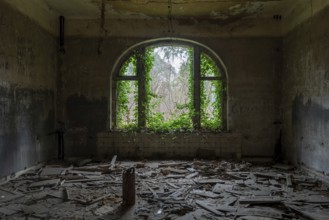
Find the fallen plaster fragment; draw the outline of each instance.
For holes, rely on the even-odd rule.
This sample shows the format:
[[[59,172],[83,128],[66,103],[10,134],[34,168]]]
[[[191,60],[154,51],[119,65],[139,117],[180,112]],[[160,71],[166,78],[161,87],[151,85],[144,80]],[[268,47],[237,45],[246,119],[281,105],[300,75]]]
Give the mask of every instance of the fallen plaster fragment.
[[[195,172],[186,176],[187,179],[191,179],[199,175],[199,173],[197,172]]]
[[[16,192],[13,192],[12,190],[4,188],[5,187],[0,187],[0,204],[3,203],[8,202],[14,200],[15,200],[24,196],[24,194]]]
[[[214,193],[210,191],[198,190],[192,190],[191,193],[192,194],[204,197],[212,198],[213,199],[221,198],[223,197],[219,194]]]
[[[239,220],[276,220],[273,218],[264,217],[254,216],[243,216],[236,219]]]
[[[246,197],[243,196],[239,198],[239,203],[242,204],[271,204],[280,203],[282,202],[282,198],[278,197]]]
[[[65,168],[51,167],[45,167],[42,169],[42,173],[41,171],[40,176],[57,176],[61,174],[62,174],[62,172],[66,170]]]
[[[292,175],[290,174],[286,174],[286,183],[287,187],[292,187],[292,177],[291,179]]]
[[[57,175],[46,174],[51,170],[35,170],[23,175],[16,179],[8,181],[4,186],[5,191],[0,190],[0,194],[7,197],[15,196],[14,189],[24,193],[17,193],[21,197],[5,202],[0,202],[0,219],[25,219],[25,213],[21,211],[10,210],[13,206],[24,207],[30,218],[32,215],[36,219],[68,219],[73,216],[79,219],[119,219],[119,214],[113,207],[122,203],[122,197],[112,195],[122,195],[122,172],[128,165],[136,167],[140,163],[136,177],[137,194],[138,198],[131,214],[128,219],[177,219],[181,220],[198,219],[230,219],[267,220],[280,219],[281,212],[290,219],[296,219],[310,218],[323,220],[323,216],[329,216],[328,198],[325,194],[323,184],[297,170],[287,171],[270,167],[254,167],[249,164],[223,161],[210,161],[194,160],[194,161],[148,162],[124,162],[116,163],[113,170],[109,169],[111,163],[107,161],[100,163],[94,163],[89,166],[70,168],[74,172],[59,173],[59,169],[68,169],[56,164],[45,168],[56,168]],[[45,187],[42,183],[48,183],[51,179],[40,181],[46,177],[51,178],[57,182],[56,178],[66,182],[61,185],[53,183],[52,187]],[[289,212],[281,205],[281,201],[289,201],[298,211],[288,208]],[[40,186],[31,188],[32,183]],[[160,171],[167,170],[167,176]],[[1,211],[11,215],[8,218]],[[156,214],[158,210],[162,210],[160,214]],[[291,180],[291,188],[289,182],[289,176]],[[39,177],[42,173],[47,175]],[[34,215],[32,208],[36,209]],[[278,214],[273,210],[279,210]]]
[[[22,205],[18,204],[11,204],[11,205],[0,207],[0,213],[1,213],[8,216],[15,214],[21,211],[22,207]]]
[[[94,211],[94,214],[98,216],[102,216],[106,214],[112,213],[116,210],[117,210],[120,205],[104,205]]]
[[[58,185],[60,183],[60,179],[53,179],[49,180],[46,180],[38,182],[37,182],[30,184],[29,188],[30,186],[30,188],[35,187],[39,187],[43,186],[47,187],[54,186]]]
[[[217,183],[213,188],[213,190],[211,190],[215,193],[220,193],[218,194],[225,192],[225,190],[232,190],[233,186],[232,184],[227,184]]]
[[[276,210],[270,209],[272,208],[263,207],[261,208],[238,208],[236,215],[239,216],[252,216],[265,217],[275,219],[282,219],[282,213]]]
[[[289,171],[294,169],[295,167],[290,165],[280,164],[276,164],[271,167],[281,170],[288,171]]]
[[[117,155],[114,155],[111,161],[111,164],[110,169],[114,169],[117,157]]]
[[[329,212],[328,210],[323,210],[316,208],[309,209],[301,207],[296,206],[296,205],[285,203],[285,206],[301,214],[306,217],[311,218],[309,219],[320,220],[328,220]]]
[[[199,179],[194,181],[199,184],[213,184],[222,183],[222,184],[226,182],[220,179]]]
[[[208,211],[216,215],[217,216],[223,216],[224,214],[216,209],[217,208],[212,207],[208,204],[202,201],[196,201],[195,203],[199,206]]]

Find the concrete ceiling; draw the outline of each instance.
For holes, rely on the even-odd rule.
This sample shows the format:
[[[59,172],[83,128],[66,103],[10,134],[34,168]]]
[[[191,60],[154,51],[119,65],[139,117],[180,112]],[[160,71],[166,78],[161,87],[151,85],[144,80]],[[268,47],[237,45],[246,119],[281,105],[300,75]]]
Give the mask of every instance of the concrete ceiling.
[[[199,26],[195,26],[195,30],[192,34],[198,33],[200,29],[205,28],[202,21],[209,21],[208,24],[213,24],[210,28],[213,33],[220,34],[225,32],[230,36],[250,35],[254,36],[269,35],[273,36],[282,35],[293,29],[294,27],[324,8],[329,5],[329,0],[0,0],[10,5],[37,23],[42,27],[52,33],[58,36],[58,16],[64,16],[69,25],[67,34],[72,35],[79,34],[98,34],[100,22],[104,19],[105,26],[110,25],[108,29],[112,30],[112,36],[118,30],[122,30],[122,22],[126,22],[125,24],[130,32],[142,32],[137,24],[136,26],[126,25],[132,22],[153,22],[165,21],[171,17],[173,21],[179,24],[179,20],[199,21]],[[275,15],[282,15],[282,21],[278,22],[272,18]]]
[[[106,18],[112,18],[123,19],[132,18],[136,19],[141,18],[143,19],[148,18],[166,18],[171,15],[174,18],[188,18],[215,19],[222,19],[241,18],[251,16],[271,17],[275,14],[280,13],[280,3],[283,0],[42,0],[39,4],[44,4],[52,11],[68,18],[81,19],[95,19],[100,18],[102,11],[102,3],[104,9],[103,11]]]

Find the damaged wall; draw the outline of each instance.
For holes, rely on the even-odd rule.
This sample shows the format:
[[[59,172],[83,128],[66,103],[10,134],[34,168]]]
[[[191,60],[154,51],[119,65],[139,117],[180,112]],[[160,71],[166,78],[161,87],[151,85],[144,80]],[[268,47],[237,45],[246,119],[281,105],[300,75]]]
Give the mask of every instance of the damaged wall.
[[[282,99],[283,107],[283,128],[285,153],[288,159],[296,163],[301,163],[318,171],[329,172],[328,162],[329,158],[329,138],[328,134],[329,124],[329,65],[328,61],[329,57],[329,37],[328,39],[329,28],[326,21],[329,17],[329,9],[328,7],[310,18],[286,35],[283,42],[284,46],[284,62],[282,83],[283,85]]]
[[[184,39],[191,39],[201,43],[213,49],[223,60],[228,70],[229,82],[229,97],[230,101],[229,112],[230,128],[232,132],[241,135],[242,156],[273,156],[274,146],[278,137],[277,127],[273,124],[278,114],[279,90],[278,83],[281,70],[281,39],[273,37],[239,38],[201,37],[197,38],[186,35]],[[101,53],[98,52],[100,37],[82,37],[74,36],[66,38],[66,53],[60,56],[63,64],[61,68],[62,74],[64,119],[69,129],[66,137],[67,155],[89,155],[101,154],[110,151],[103,151],[97,152],[97,134],[106,131],[110,113],[108,107],[110,88],[110,75],[116,59],[129,47],[144,40],[158,37],[156,32],[154,36],[152,30],[148,30],[148,32],[144,32],[144,38],[138,38],[130,36],[108,37],[102,41]],[[135,34],[140,36],[144,30]],[[115,147],[109,144],[108,148]]]
[[[16,171],[18,171],[54,156],[55,151],[55,137],[46,134],[54,130],[55,110],[54,106],[55,102],[55,80],[57,68],[57,61],[56,38],[51,35],[37,25],[28,18],[4,3],[0,1],[0,43],[0,112],[0,176],[4,176]]]

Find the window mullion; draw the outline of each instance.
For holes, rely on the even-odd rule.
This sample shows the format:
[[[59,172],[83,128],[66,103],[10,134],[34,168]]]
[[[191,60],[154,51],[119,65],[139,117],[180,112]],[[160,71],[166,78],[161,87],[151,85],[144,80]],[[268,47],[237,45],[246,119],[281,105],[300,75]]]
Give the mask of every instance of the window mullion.
[[[194,110],[193,121],[193,125],[195,129],[200,129],[201,127],[201,110],[200,93],[201,87],[200,82],[201,84],[200,76],[201,78],[200,69],[200,48],[196,46],[195,48],[194,46],[193,59],[193,106]]]
[[[138,87],[138,128],[142,128],[146,127],[146,108],[145,104],[146,96],[145,83],[146,85],[145,63],[145,48],[140,48],[137,52],[137,67]]]

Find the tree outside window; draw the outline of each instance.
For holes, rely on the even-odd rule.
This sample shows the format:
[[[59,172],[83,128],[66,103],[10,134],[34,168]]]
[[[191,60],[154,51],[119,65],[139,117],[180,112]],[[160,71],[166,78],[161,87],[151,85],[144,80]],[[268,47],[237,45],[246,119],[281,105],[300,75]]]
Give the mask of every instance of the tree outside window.
[[[127,131],[140,129],[158,132],[185,132],[197,130],[208,131],[222,131],[225,127],[225,121],[223,115],[225,104],[226,91],[225,84],[225,75],[216,61],[212,58],[211,54],[197,45],[163,44],[140,47],[130,52],[123,61],[114,79],[113,114],[113,128],[117,130]]]

